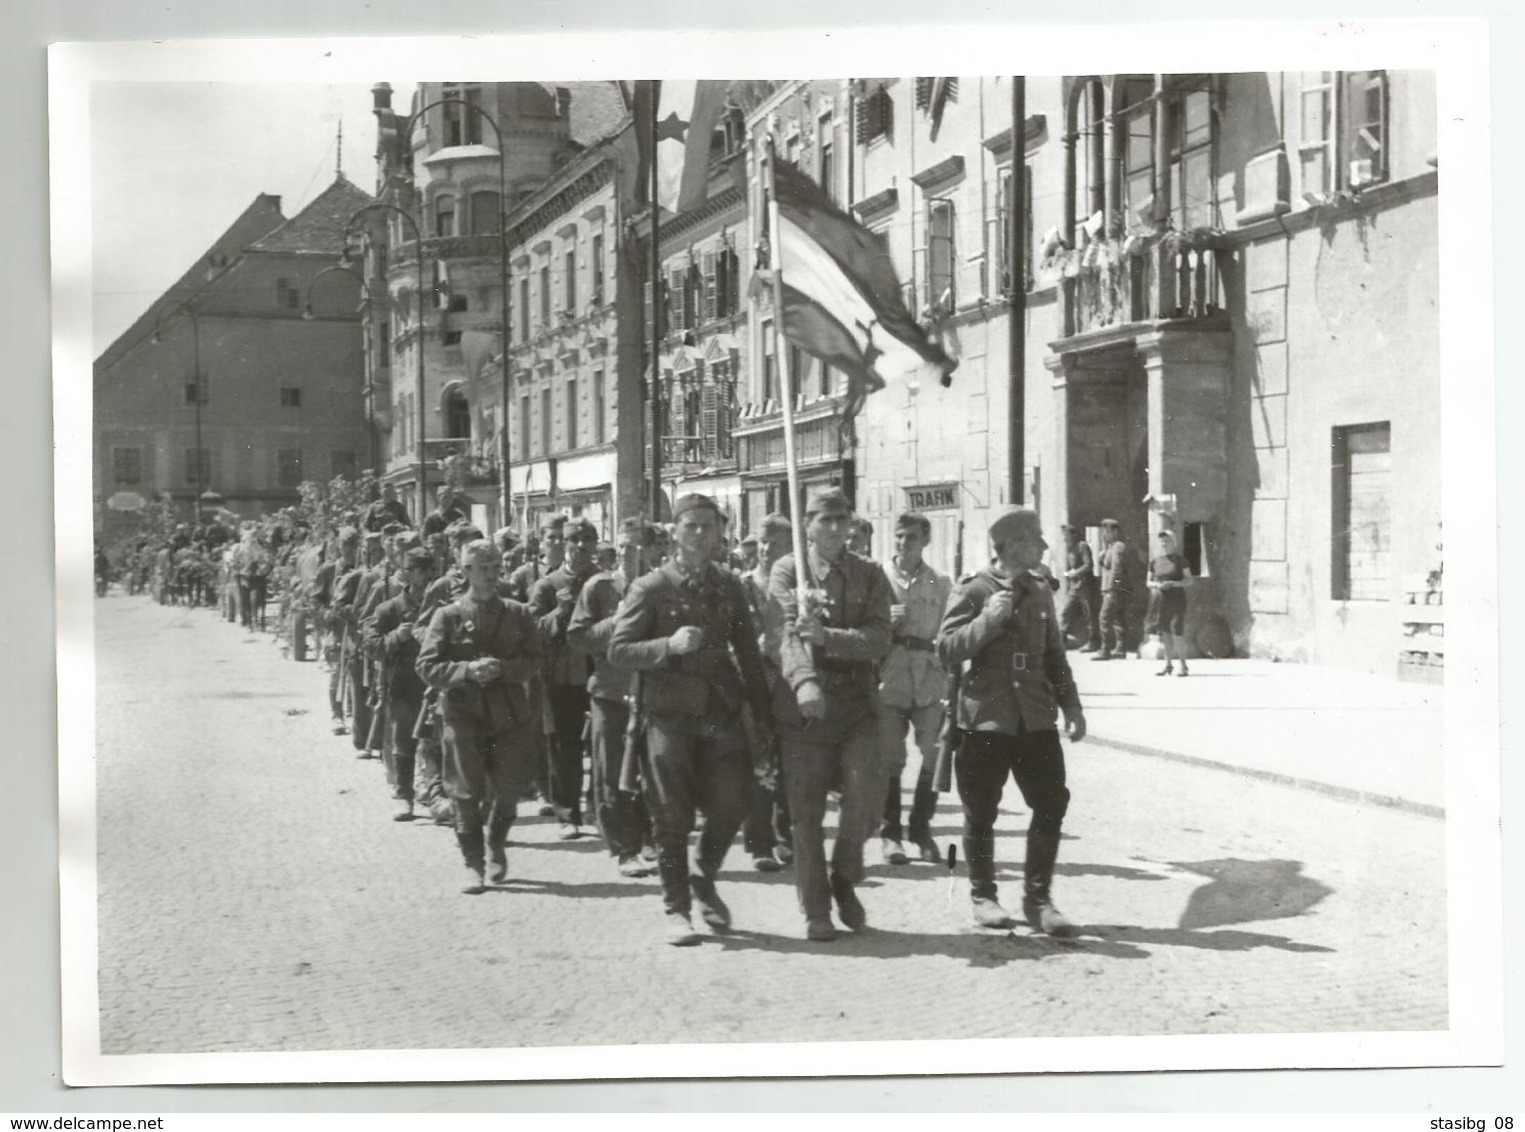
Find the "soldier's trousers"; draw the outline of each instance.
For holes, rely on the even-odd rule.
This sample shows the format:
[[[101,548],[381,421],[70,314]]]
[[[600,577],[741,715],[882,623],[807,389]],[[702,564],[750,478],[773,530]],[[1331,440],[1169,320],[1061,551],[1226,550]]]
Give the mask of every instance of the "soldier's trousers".
[[[385,740],[382,750],[388,781],[394,786],[394,797],[410,801],[414,799],[415,793],[414,781],[418,741],[413,735],[421,704],[420,700],[389,696],[385,701]]]
[[[1013,776],[1030,811],[1029,836],[1050,837],[1057,841],[1069,801],[1063,752],[1057,729],[1031,731],[1020,725],[1017,736],[987,731],[969,732],[955,759],[957,790],[964,809],[963,840],[965,857],[969,871],[972,898],[995,899],[994,827],[1006,778]]]
[[[752,857],[772,856],[780,843],[789,846],[792,852],[792,827],[783,770],[780,768],[777,788],[770,789],[754,779],[751,790],[750,803],[742,831],[744,850]]]
[[[1128,596],[1124,591],[1110,590],[1103,596],[1100,612],[1102,642],[1102,651],[1108,653],[1126,653],[1126,620]]]
[[[693,868],[711,879],[717,873],[745,815],[753,777],[750,754],[738,714],[695,716],[653,713],[646,722],[647,758],[643,783],[646,802],[653,824],[665,910],[688,915],[691,905],[689,886],[690,864],[688,843],[697,811],[704,814],[704,824],[694,851]]]
[[[1071,583],[1068,596],[1061,613],[1061,626],[1065,634],[1081,640],[1093,649],[1101,647],[1100,612],[1100,599],[1099,588],[1093,579],[1089,585]]]
[[[490,732],[482,723],[469,719],[445,720],[443,727],[444,787],[455,804],[456,830],[463,838],[476,838],[486,826],[488,848],[502,848],[515,816],[520,792],[529,772],[528,747],[521,731]]]
[[[549,799],[561,820],[578,824],[582,822],[583,764],[583,741],[584,727],[589,708],[589,694],[585,687],[548,684],[545,689],[556,733],[552,739],[549,755]]]
[[[593,696],[591,700],[592,768],[595,815],[600,832],[610,853],[619,859],[639,854],[649,832],[650,825],[643,799],[620,791],[619,786],[625,755],[629,709],[625,703]]]
[[[908,730],[912,734],[920,759],[909,822],[909,835],[914,842],[928,836],[937,796],[933,786],[938,740],[945,712],[940,700],[921,707],[907,708],[881,706],[880,723],[888,782],[880,829],[881,836],[899,841],[906,831],[902,824],[902,801],[901,774],[906,764],[906,739]]]
[[[856,886],[864,875],[863,845],[876,824],[885,794],[881,736],[877,704],[834,705],[828,692],[828,717],[800,727],[787,720],[780,732],[784,778],[790,811],[798,903],[807,918],[830,917],[831,897],[823,830],[828,790],[840,789],[840,807],[837,834],[830,861],[830,874]]]

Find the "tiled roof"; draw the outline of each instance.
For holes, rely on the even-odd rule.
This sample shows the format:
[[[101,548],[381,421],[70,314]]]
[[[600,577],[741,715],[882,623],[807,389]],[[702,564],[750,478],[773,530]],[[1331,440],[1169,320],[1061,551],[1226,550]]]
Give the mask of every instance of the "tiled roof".
[[[285,253],[303,252],[338,253],[343,249],[346,224],[357,209],[371,202],[373,198],[340,174],[335,181],[300,212],[268,235],[249,246],[251,251]]]
[[[571,96],[569,133],[572,139],[584,146],[590,146],[611,136],[619,130],[628,116],[617,82],[612,80],[544,84],[552,93],[558,87],[566,87]]]

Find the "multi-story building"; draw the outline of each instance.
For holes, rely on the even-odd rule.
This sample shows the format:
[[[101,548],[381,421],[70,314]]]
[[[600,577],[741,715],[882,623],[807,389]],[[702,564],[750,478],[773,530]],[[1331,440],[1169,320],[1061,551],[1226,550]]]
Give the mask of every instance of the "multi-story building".
[[[298,501],[300,482],[354,475],[371,460],[373,440],[364,398],[365,364],[358,280],[344,272],[327,273],[343,251],[346,219],[371,198],[341,176],[293,218],[283,217],[279,197],[261,194],[176,283],[98,356],[94,368],[94,490],[102,532],[109,534],[122,509],[156,499],[172,500],[189,519],[199,500],[251,516]]]
[[[807,172],[836,201],[846,203],[850,189],[851,116],[850,85],[841,79],[785,82],[749,111],[745,119],[749,135],[749,212],[753,219],[754,242],[766,228],[768,143],[772,137],[779,159]],[[768,512],[798,513],[788,498],[785,467],[779,359],[771,290],[757,290],[747,327],[751,356],[758,360],[749,373],[735,431],[744,520],[752,526]],[[843,416],[847,390],[845,376],[794,346],[784,347],[795,403],[795,428],[801,493],[826,484],[842,484],[851,492],[855,487],[854,423]]]
[[[1434,76],[1428,73],[1372,72],[1085,76],[1027,82],[1025,122],[1012,123],[1010,79],[862,80],[854,85],[853,210],[886,237],[919,315],[935,321],[961,364],[949,389],[889,388],[869,399],[859,424],[859,505],[876,520],[913,505],[934,515],[933,559],[948,567],[960,529],[967,562],[983,557],[985,520],[1011,497],[1007,458],[1012,398],[1007,250],[1014,220],[1026,245],[1022,498],[1040,509],[1053,540],[1062,521],[1092,529],[1111,516],[1144,554],[1158,529],[1173,528],[1201,581],[1193,592],[1190,631],[1203,646],[1391,671],[1400,652],[1399,595],[1438,564],[1440,491]],[[1013,217],[1011,186],[1018,135],[1027,210]]]
[[[618,132],[627,113],[616,83],[547,84],[525,83],[425,83],[416,88],[407,120],[391,110],[391,90],[384,82],[373,89],[378,128],[378,199],[408,214],[411,223],[389,208],[371,241],[372,266],[387,280],[393,320],[378,356],[390,356],[391,398],[385,478],[398,485],[404,498],[416,498],[419,467],[432,487],[451,475],[464,490],[480,523],[496,525],[502,521],[500,464],[506,441],[513,466],[526,469],[535,461],[516,442],[512,417],[519,394],[511,391],[505,414],[502,325],[513,322],[514,309],[503,310],[504,250],[512,261],[516,249],[501,238],[504,224],[520,231],[525,213],[591,146]],[[532,473],[516,471],[515,496],[522,495]],[[576,434],[564,430],[556,435],[576,441]],[[542,461],[562,451],[536,453]]]
[[[750,378],[747,305],[743,262],[749,259],[751,246],[746,187],[745,122],[741,108],[728,107],[713,137],[705,200],[695,207],[660,220],[659,243],[663,335],[656,354],[660,397],[661,474],[664,496],[670,503],[684,493],[701,492],[715,499],[734,528],[744,522],[735,433],[741,403],[737,391],[746,389]],[[643,330],[650,339],[652,286],[649,276],[643,282]],[[650,255],[649,211],[642,229],[644,257]],[[658,402],[648,397],[644,427],[651,436],[651,416]],[[652,459],[648,442],[644,474],[649,483]],[[648,368],[644,378],[650,384],[654,377]]]

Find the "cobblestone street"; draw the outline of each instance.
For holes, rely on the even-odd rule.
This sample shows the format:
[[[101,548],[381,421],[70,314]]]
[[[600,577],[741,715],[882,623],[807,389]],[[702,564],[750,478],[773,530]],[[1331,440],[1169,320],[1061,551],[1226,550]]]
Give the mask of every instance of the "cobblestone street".
[[[270,635],[251,636],[214,615],[116,595],[97,602],[99,992],[102,1054],[744,1041],[1233,1033],[1438,1029],[1447,1025],[1444,822],[1436,817],[1353,803],[1234,774],[1085,743],[1067,745],[1072,798],[1055,899],[1087,931],[1073,943],[969,927],[967,881],[932,865],[882,866],[874,841],[864,898],[872,930],[828,945],[806,943],[789,873],[757,875],[736,846],[720,881],[739,930],[690,950],[664,947],[657,881],[620,879],[597,838],[565,843],[526,805],[510,839],[510,885],[474,898],[458,893],[458,856],[451,832],[426,821],[396,825],[379,762],[356,760],[349,738],[330,735],[322,665],[284,660]],[[1022,803],[1009,785],[999,829],[1005,903],[1019,906]],[[945,795],[933,832],[945,845],[959,836],[957,801]]]

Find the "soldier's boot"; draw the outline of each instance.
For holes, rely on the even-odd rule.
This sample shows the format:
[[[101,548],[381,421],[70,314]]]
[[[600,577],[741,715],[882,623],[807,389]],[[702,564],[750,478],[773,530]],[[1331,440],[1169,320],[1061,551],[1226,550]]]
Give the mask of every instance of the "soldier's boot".
[[[487,834],[487,842],[489,850],[489,859],[491,867],[488,878],[493,885],[504,884],[508,878],[508,864],[506,846],[509,829],[509,823],[503,820],[495,814],[488,827]]]
[[[1027,837],[1024,883],[1023,913],[1030,926],[1036,930],[1053,937],[1070,937],[1078,934],[1078,928],[1052,903],[1051,886],[1060,837],[1058,832],[1042,833],[1029,830]]]
[[[930,775],[918,775],[907,827],[908,839],[918,850],[919,860],[929,863],[941,863],[941,853],[930,832],[930,825],[935,812],[937,795]]]
[[[1016,921],[997,901],[998,889],[994,879],[994,835],[991,829],[983,833],[967,834],[963,837],[964,854],[969,873],[972,903],[972,918],[978,927],[1006,929],[1013,927]]]
[[[485,892],[484,865],[485,847],[482,831],[478,828],[470,831],[457,830],[456,835],[464,862],[464,871],[461,875],[461,891],[465,894],[475,895]]]

